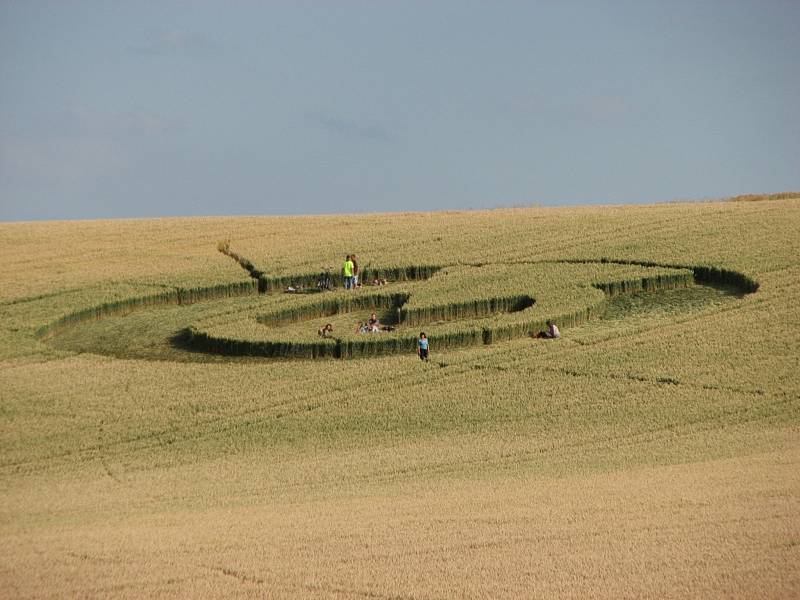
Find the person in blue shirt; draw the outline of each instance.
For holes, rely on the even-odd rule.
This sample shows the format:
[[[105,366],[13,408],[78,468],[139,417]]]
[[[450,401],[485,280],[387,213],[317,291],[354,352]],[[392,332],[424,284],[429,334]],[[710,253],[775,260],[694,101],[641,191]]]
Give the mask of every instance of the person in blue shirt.
[[[421,331],[417,344],[417,353],[422,361],[429,361],[429,347],[428,340],[425,333]]]

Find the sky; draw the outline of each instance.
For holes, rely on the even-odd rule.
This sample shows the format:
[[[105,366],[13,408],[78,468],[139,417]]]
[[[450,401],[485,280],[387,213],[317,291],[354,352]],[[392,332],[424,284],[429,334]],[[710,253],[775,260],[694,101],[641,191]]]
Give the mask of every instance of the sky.
[[[672,201],[800,189],[800,2],[793,0],[615,1],[290,1],[0,1],[0,221],[170,216],[347,213]]]

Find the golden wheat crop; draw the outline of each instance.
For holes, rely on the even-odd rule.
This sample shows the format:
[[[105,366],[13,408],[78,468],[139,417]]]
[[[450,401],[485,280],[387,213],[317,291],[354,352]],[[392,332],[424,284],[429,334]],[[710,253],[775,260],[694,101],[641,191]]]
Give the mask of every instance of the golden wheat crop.
[[[800,262],[800,204],[790,198],[764,201],[354,216],[0,224],[0,506],[0,597],[483,598],[566,597],[794,597],[800,595]],[[408,308],[428,308],[530,293],[538,302],[523,310],[430,323],[432,334],[517,324],[537,310],[544,317],[603,301],[603,311],[564,330],[558,342],[522,338],[454,349],[432,346],[431,362],[422,364],[413,352],[348,360],[298,360],[210,355],[186,346],[180,333],[191,327],[239,339],[315,342],[317,325],[332,318],[341,332],[370,310],[267,325],[257,319],[330,299],[403,292],[409,294]],[[395,281],[379,288],[309,294],[258,293],[250,273],[217,247],[221,241],[274,283],[317,274],[355,252],[366,269],[442,266],[426,280]],[[608,297],[592,284],[682,273],[678,268],[714,268],[724,286],[688,282],[686,287]]]

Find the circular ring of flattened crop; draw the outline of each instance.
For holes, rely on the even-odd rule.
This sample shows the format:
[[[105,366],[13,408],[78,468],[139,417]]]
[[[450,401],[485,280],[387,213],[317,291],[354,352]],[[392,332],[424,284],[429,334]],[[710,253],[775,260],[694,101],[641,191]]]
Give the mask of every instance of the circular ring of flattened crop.
[[[682,288],[696,282],[728,284],[742,293],[754,292],[759,284],[742,274],[713,267],[659,264],[640,261],[572,259],[568,260],[464,265],[406,267],[383,270],[389,277],[389,285],[355,290],[281,295],[279,305],[240,313],[235,310],[223,311],[226,318],[193,321],[172,336],[176,347],[222,356],[252,356],[290,358],[361,357],[414,352],[419,331],[424,328],[432,346],[438,350],[491,343],[531,335],[551,320],[563,328],[579,324],[601,312],[608,297],[640,291]],[[69,315],[40,329],[40,338],[54,337],[67,328],[104,317],[212,301],[220,302],[220,298],[258,297],[259,292],[276,298],[275,293],[293,282],[311,280],[312,274],[271,280],[258,271],[251,282],[181,293],[181,290],[94,307]],[[356,333],[355,323],[372,312],[378,314],[383,328],[377,333]],[[319,325],[338,318],[335,334],[324,338],[317,335]]]

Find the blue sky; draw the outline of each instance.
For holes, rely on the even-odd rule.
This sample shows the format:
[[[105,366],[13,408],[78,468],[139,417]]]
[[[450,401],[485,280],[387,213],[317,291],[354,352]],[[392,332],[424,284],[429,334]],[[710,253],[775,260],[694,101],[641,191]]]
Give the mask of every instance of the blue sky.
[[[468,2],[252,2],[23,2],[0,0],[0,220],[427,210],[505,206],[649,202],[800,188],[800,1]]]

